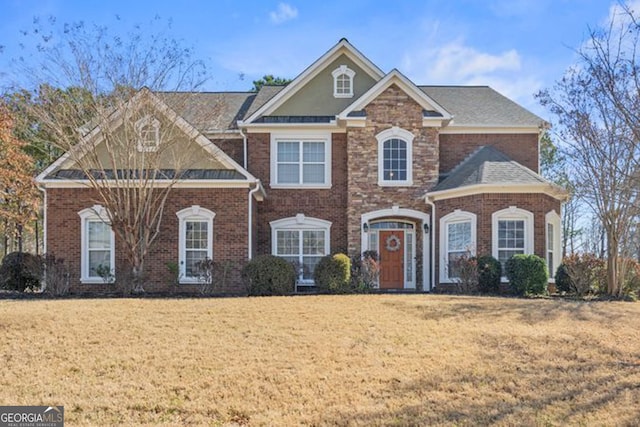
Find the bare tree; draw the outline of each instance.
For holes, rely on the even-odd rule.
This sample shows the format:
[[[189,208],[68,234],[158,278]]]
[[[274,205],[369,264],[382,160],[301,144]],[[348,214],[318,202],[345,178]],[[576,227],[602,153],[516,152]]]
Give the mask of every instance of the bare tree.
[[[126,36],[110,36],[107,28],[80,24],[64,25],[61,32],[39,29],[33,35],[44,34],[39,47],[43,59],[35,69],[28,67],[35,89],[29,112],[52,139],[51,143],[67,153],[57,172],[60,178],[83,180],[93,191],[95,203],[103,207],[129,265],[129,276],[118,273],[117,281],[128,290],[143,292],[145,259],[158,236],[168,196],[177,183],[202,159],[201,146],[194,142],[199,135],[189,131],[180,115],[192,108],[193,91],[203,83],[206,71],[203,64],[191,58],[192,53],[162,31],[148,31],[138,25]],[[212,118],[217,116],[218,106],[209,105],[199,113]],[[56,28],[55,21],[48,21],[51,27]],[[207,117],[198,117],[199,122]]]
[[[638,214],[638,167],[640,132],[640,79],[637,51],[640,28],[635,22],[632,12],[626,7],[620,7],[614,14],[608,27],[590,31],[590,39],[580,52],[580,62],[570,69],[554,87],[538,94],[541,103],[556,115],[560,128],[559,133],[564,143],[577,194],[592,208],[604,232],[604,242],[607,261],[607,292],[618,297],[623,291],[623,282],[628,246],[625,241]]]

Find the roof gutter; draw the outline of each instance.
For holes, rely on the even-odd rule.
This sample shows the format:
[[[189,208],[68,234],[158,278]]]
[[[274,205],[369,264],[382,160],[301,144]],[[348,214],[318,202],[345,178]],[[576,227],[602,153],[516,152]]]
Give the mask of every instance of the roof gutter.
[[[426,203],[431,207],[431,252],[430,250],[431,256],[430,266],[431,268],[431,280],[430,287],[429,291],[432,291],[435,285],[435,271],[436,273],[435,264],[435,253],[436,245],[435,247],[436,225],[436,208],[434,202],[430,200],[429,195],[425,199]]]
[[[239,128],[240,135],[242,136],[243,140],[243,167],[246,171],[247,168],[248,160],[248,155],[247,151],[248,147],[247,136],[244,132],[242,128]]]

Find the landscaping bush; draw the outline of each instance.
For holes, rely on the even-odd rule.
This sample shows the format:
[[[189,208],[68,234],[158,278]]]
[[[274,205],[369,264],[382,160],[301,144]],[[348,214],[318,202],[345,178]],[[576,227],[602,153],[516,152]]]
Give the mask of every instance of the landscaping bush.
[[[557,291],[563,293],[572,293],[572,286],[571,279],[568,272],[567,266],[563,263],[558,266],[555,275],[555,283]]]
[[[502,273],[502,264],[495,258],[486,254],[486,256],[481,256],[477,258],[478,280],[478,291],[482,293],[499,293]]]
[[[47,254],[44,258],[44,281],[45,287],[44,291],[49,295],[54,296],[62,296],[68,293],[70,286],[70,279],[69,266],[63,259],[57,258],[51,254]]]
[[[365,251],[360,255],[356,255],[351,258],[351,290],[356,293],[368,293],[377,286],[379,277],[380,267],[378,260],[378,255],[376,251]]]
[[[535,255],[530,255],[518,254],[509,259],[506,263],[505,268],[506,275],[509,280],[512,291],[518,295],[540,295],[546,293],[548,281],[548,273],[545,261],[541,258]]]
[[[623,294],[633,300],[637,300],[640,296],[640,264],[638,261],[631,259],[624,260],[625,264],[625,273],[623,287]]]
[[[41,281],[43,273],[43,262],[42,257],[27,253],[13,252],[5,256],[0,267],[0,287],[4,289],[15,290],[22,292],[26,290],[36,290],[40,288]]]
[[[222,262],[214,262],[212,259],[206,258],[197,262],[195,266],[199,283],[199,290],[202,295],[209,295],[213,293],[222,293],[226,288],[228,278],[233,266],[230,261]]]
[[[246,264],[242,271],[242,274],[247,283],[249,295],[261,296],[274,295],[285,295],[293,293],[295,289],[296,274],[293,266],[282,258],[271,255],[262,255],[254,258]]]
[[[475,257],[470,257],[467,255],[462,255],[455,260],[452,265],[456,275],[455,281],[457,286],[457,293],[471,294],[477,292],[478,288],[478,280],[479,274],[477,260]]]
[[[351,262],[348,256],[344,254],[336,254],[323,257],[318,263],[315,268],[314,275],[314,279],[316,287],[323,292],[336,293],[345,293],[350,292]]]
[[[599,293],[601,289],[606,286],[606,261],[597,257],[592,254],[573,254],[563,259],[563,264],[566,270],[568,277],[569,292],[574,293],[580,296]]]

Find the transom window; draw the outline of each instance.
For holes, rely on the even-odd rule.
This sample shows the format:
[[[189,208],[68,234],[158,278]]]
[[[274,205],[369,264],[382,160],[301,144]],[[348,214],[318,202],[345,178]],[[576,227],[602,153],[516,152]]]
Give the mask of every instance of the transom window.
[[[272,136],[272,187],[291,188],[301,187],[322,188],[330,187],[331,182],[330,171],[330,145],[329,138],[323,135],[294,138],[276,136]]]
[[[293,264],[298,273],[298,284],[307,285],[313,285],[313,275],[317,264],[321,258],[329,253],[329,234],[330,222],[313,218],[308,218],[300,214],[295,217],[271,222],[273,245],[273,254],[282,258]]]
[[[206,259],[213,259],[213,221],[215,213],[197,205],[195,205],[177,212],[179,223],[179,261],[180,279],[181,283],[193,283],[197,282],[199,274],[198,265],[199,262]]]
[[[94,207],[85,209],[79,212],[81,220],[81,281],[84,283],[103,283],[114,277],[115,273],[115,254],[114,247],[115,237],[110,225],[108,216],[106,211],[101,205],[95,205]]]
[[[150,152],[158,150],[159,140],[159,136],[160,122],[152,116],[145,116],[145,117],[137,121],[135,125],[137,136],[137,149],[141,152]]]
[[[458,210],[444,216],[440,220],[440,228],[441,232],[440,237],[441,258],[440,265],[440,280],[443,282],[450,282],[459,278],[459,266],[458,260],[463,256],[474,256],[476,251],[476,233],[477,217],[474,213]]]
[[[353,97],[353,82],[355,74],[355,71],[352,70],[345,65],[341,65],[341,66],[334,70],[332,74],[334,81],[334,98],[349,98]]]
[[[533,213],[513,206],[506,209],[492,213],[493,243],[493,256],[501,262],[504,271],[505,263],[513,256],[517,254],[533,254]]]
[[[405,130],[395,127],[382,132],[376,135],[379,145],[378,149],[379,185],[384,186],[389,186],[412,185],[412,148],[413,134]]]

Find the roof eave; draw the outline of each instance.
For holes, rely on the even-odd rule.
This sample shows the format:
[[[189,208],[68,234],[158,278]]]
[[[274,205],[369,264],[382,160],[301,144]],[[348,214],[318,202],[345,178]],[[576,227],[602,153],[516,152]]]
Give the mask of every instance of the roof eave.
[[[568,192],[554,184],[541,182],[537,184],[479,184],[467,185],[455,188],[444,190],[428,192],[425,197],[425,201],[435,201],[449,199],[459,197],[465,197],[477,194],[495,193],[500,194],[510,193],[515,194],[538,193],[546,194],[558,200],[563,202],[567,200],[569,196]]]

